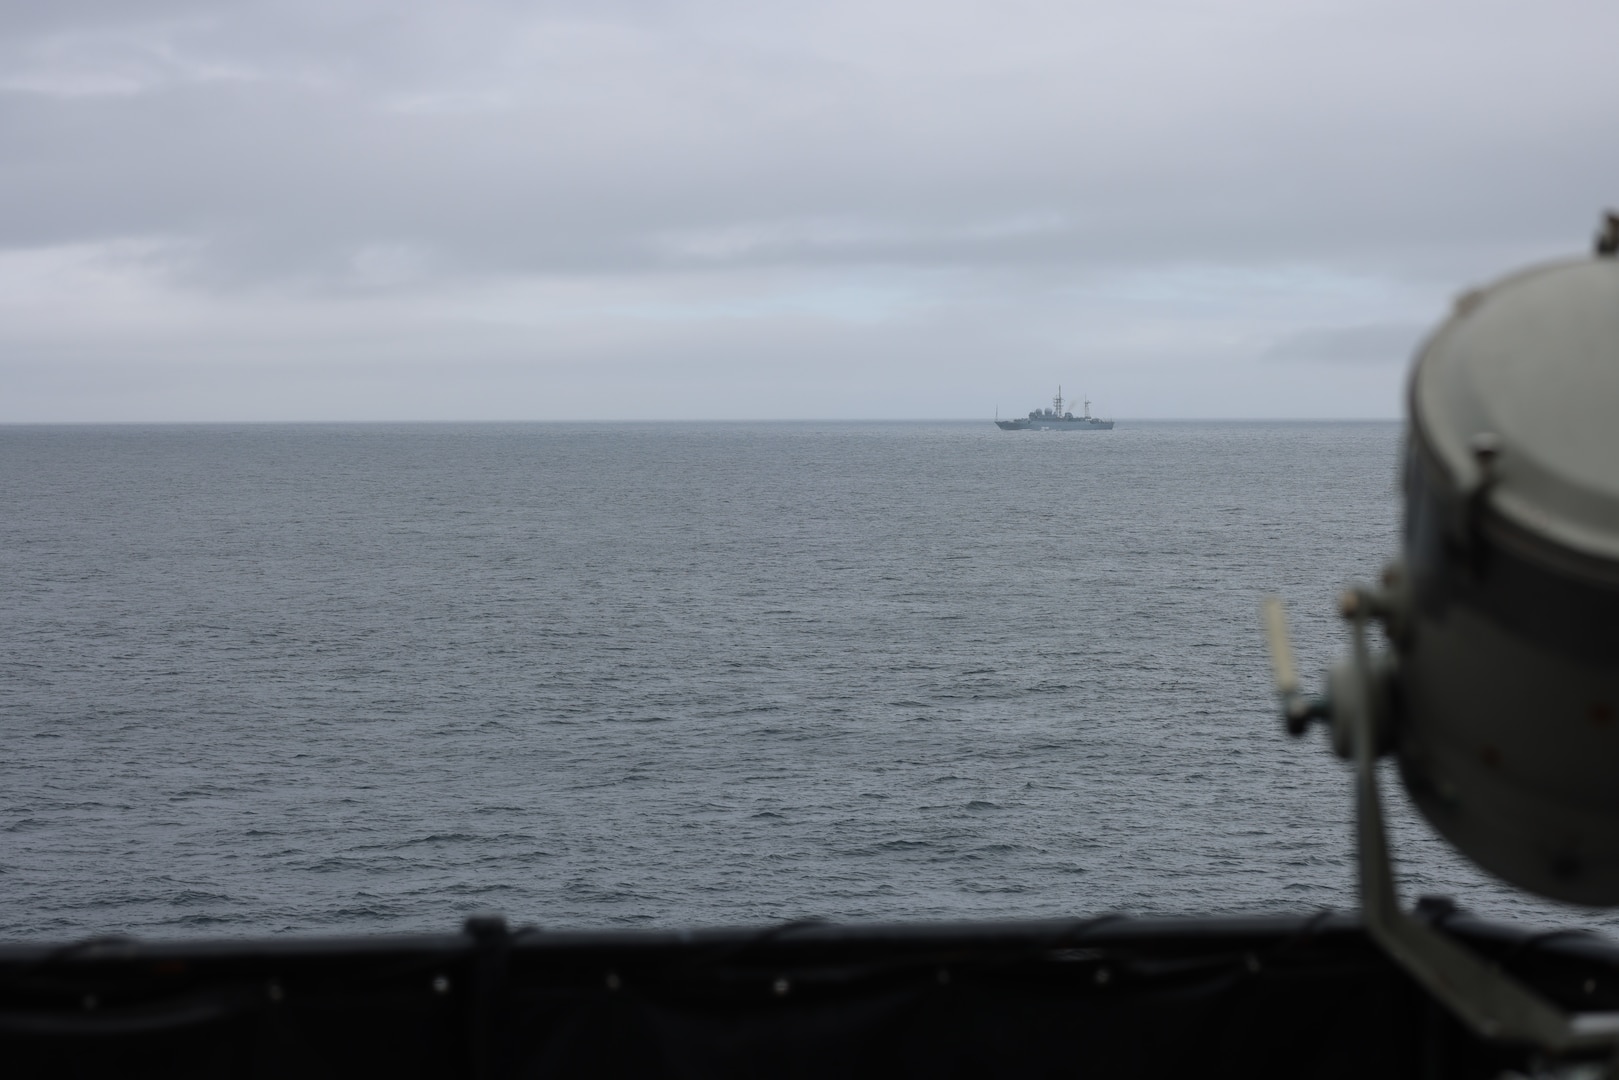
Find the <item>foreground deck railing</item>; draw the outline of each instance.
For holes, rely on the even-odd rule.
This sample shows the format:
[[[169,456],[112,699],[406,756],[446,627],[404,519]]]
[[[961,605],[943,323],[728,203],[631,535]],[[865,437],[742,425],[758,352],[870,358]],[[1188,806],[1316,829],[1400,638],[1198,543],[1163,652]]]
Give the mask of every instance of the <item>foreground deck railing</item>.
[[[1463,1029],[1372,943],[1354,917],[1326,913],[1294,918],[1077,919],[1072,921],[875,925],[794,923],[757,929],[631,932],[509,930],[499,918],[473,918],[458,935],[159,942],[101,939],[65,945],[0,945],[0,1057],[7,1075],[321,1075],[458,1076],[577,1075],[802,1076],[871,1072],[894,1076],[1066,1075],[1175,1076],[1487,1076],[1536,1068],[1528,1048],[1482,1042]],[[1619,949],[1605,939],[1568,932],[1533,934],[1426,905],[1425,916],[1489,961],[1572,1011],[1619,1006]]]

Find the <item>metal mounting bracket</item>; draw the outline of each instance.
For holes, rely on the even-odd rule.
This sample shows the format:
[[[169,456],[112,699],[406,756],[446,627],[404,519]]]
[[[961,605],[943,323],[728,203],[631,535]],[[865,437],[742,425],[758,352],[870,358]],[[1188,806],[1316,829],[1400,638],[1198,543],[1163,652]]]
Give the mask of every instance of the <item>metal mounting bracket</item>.
[[[1362,917],[1369,934],[1401,967],[1468,1026],[1485,1038],[1530,1043],[1553,1055],[1594,1055],[1619,1052],[1619,1013],[1569,1013],[1438,930],[1400,909],[1396,893],[1375,769],[1376,749],[1372,718],[1364,708],[1346,708],[1338,701],[1332,713],[1332,724],[1349,726],[1356,774],[1357,848]],[[1372,670],[1365,634],[1366,610],[1351,615],[1353,639],[1353,669],[1367,680]],[[1371,701],[1370,689],[1357,697],[1362,702]]]

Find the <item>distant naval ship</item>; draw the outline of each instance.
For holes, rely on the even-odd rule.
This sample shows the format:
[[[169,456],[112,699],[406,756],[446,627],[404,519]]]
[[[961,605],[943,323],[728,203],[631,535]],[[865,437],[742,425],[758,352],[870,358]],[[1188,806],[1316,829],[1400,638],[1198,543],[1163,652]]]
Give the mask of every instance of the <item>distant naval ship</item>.
[[[1003,430],[1045,430],[1068,431],[1112,430],[1114,421],[1092,417],[1089,412],[1089,399],[1082,400],[1083,414],[1077,417],[1070,412],[1064,412],[1062,391],[1060,385],[1050,408],[1032,410],[1027,417],[1007,420],[996,419],[995,423]]]

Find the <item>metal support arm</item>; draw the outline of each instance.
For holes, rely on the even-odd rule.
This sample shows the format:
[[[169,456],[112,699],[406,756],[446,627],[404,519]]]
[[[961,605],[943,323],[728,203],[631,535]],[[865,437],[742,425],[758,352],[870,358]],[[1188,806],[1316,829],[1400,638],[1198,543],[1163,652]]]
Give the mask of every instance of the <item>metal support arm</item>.
[[[1362,918],[1371,937],[1429,992],[1476,1032],[1488,1038],[1532,1043],[1555,1055],[1612,1052],[1619,1047],[1619,1013],[1569,1013],[1428,924],[1401,910],[1396,895],[1375,769],[1376,739],[1368,703],[1373,700],[1372,687],[1359,696],[1362,708],[1334,708],[1333,725],[1349,725],[1356,773],[1357,844]],[[1365,638],[1365,604],[1351,617],[1355,670],[1366,680],[1372,670]]]
[[[1379,730],[1381,704],[1386,700],[1387,665],[1375,665],[1366,642],[1367,619],[1399,612],[1393,596],[1358,589],[1343,596],[1342,613],[1352,626],[1353,651],[1349,663],[1335,670],[1334,692],[1327,698],[1307,698],[1300,690],[1279,600],[1267,599],[1264,611],[1277,691],[1289,732],[1298,736],[1315,720],[1329,721],[1338,753],[1352,759],[1356,777],[1356,838],[1362,919],[1369,934],[1404,970],[1475,1032],[1489,1039],[1529,1043],[1554,1056],[1597,1056],[1619,1052],[1619,1013],[1569,1013],[1427,923],[1401,910],[1397,899],[1375,768],[1377,757],[1388,741],[1389,732]]]

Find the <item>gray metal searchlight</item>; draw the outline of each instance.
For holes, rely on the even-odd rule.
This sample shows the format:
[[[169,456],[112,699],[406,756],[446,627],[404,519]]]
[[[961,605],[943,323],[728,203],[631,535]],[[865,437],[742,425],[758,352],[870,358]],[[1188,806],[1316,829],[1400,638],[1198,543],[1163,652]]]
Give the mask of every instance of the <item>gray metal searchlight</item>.
[[[1373,938],[1431,993],[1484,1037],[1535,1044],[1554,1054],[1613,1053],[1619,1046],[1619,1013],[1570,1014],[1398,906],[1373,765],[1382,754],[1393,754],[1412,799],[1437,830],[1478,865],[1515,886],[1554,899],[1593,905],[1619,905],[1619,260],[1619,217],[1609,214],[1594,257],[1536,267],[1464,296],[1416,356],[1410,380],[1402,481],[1405,506],[1402,557],[1385,568],[1378,586],[1350,589],[1339,604],[1351,631],[1351,654],[1330,670],[1322,697],[1301,693],[1278,601],[1267,600],[1265,614],[1277,686],[1289,731],[1299,735],[1315,720],[1330,727],[1333,747],[1356,771],[1358,860],[1363,918]],[[1369,623],[1383,630],[1384,648],[1368,644]]]

